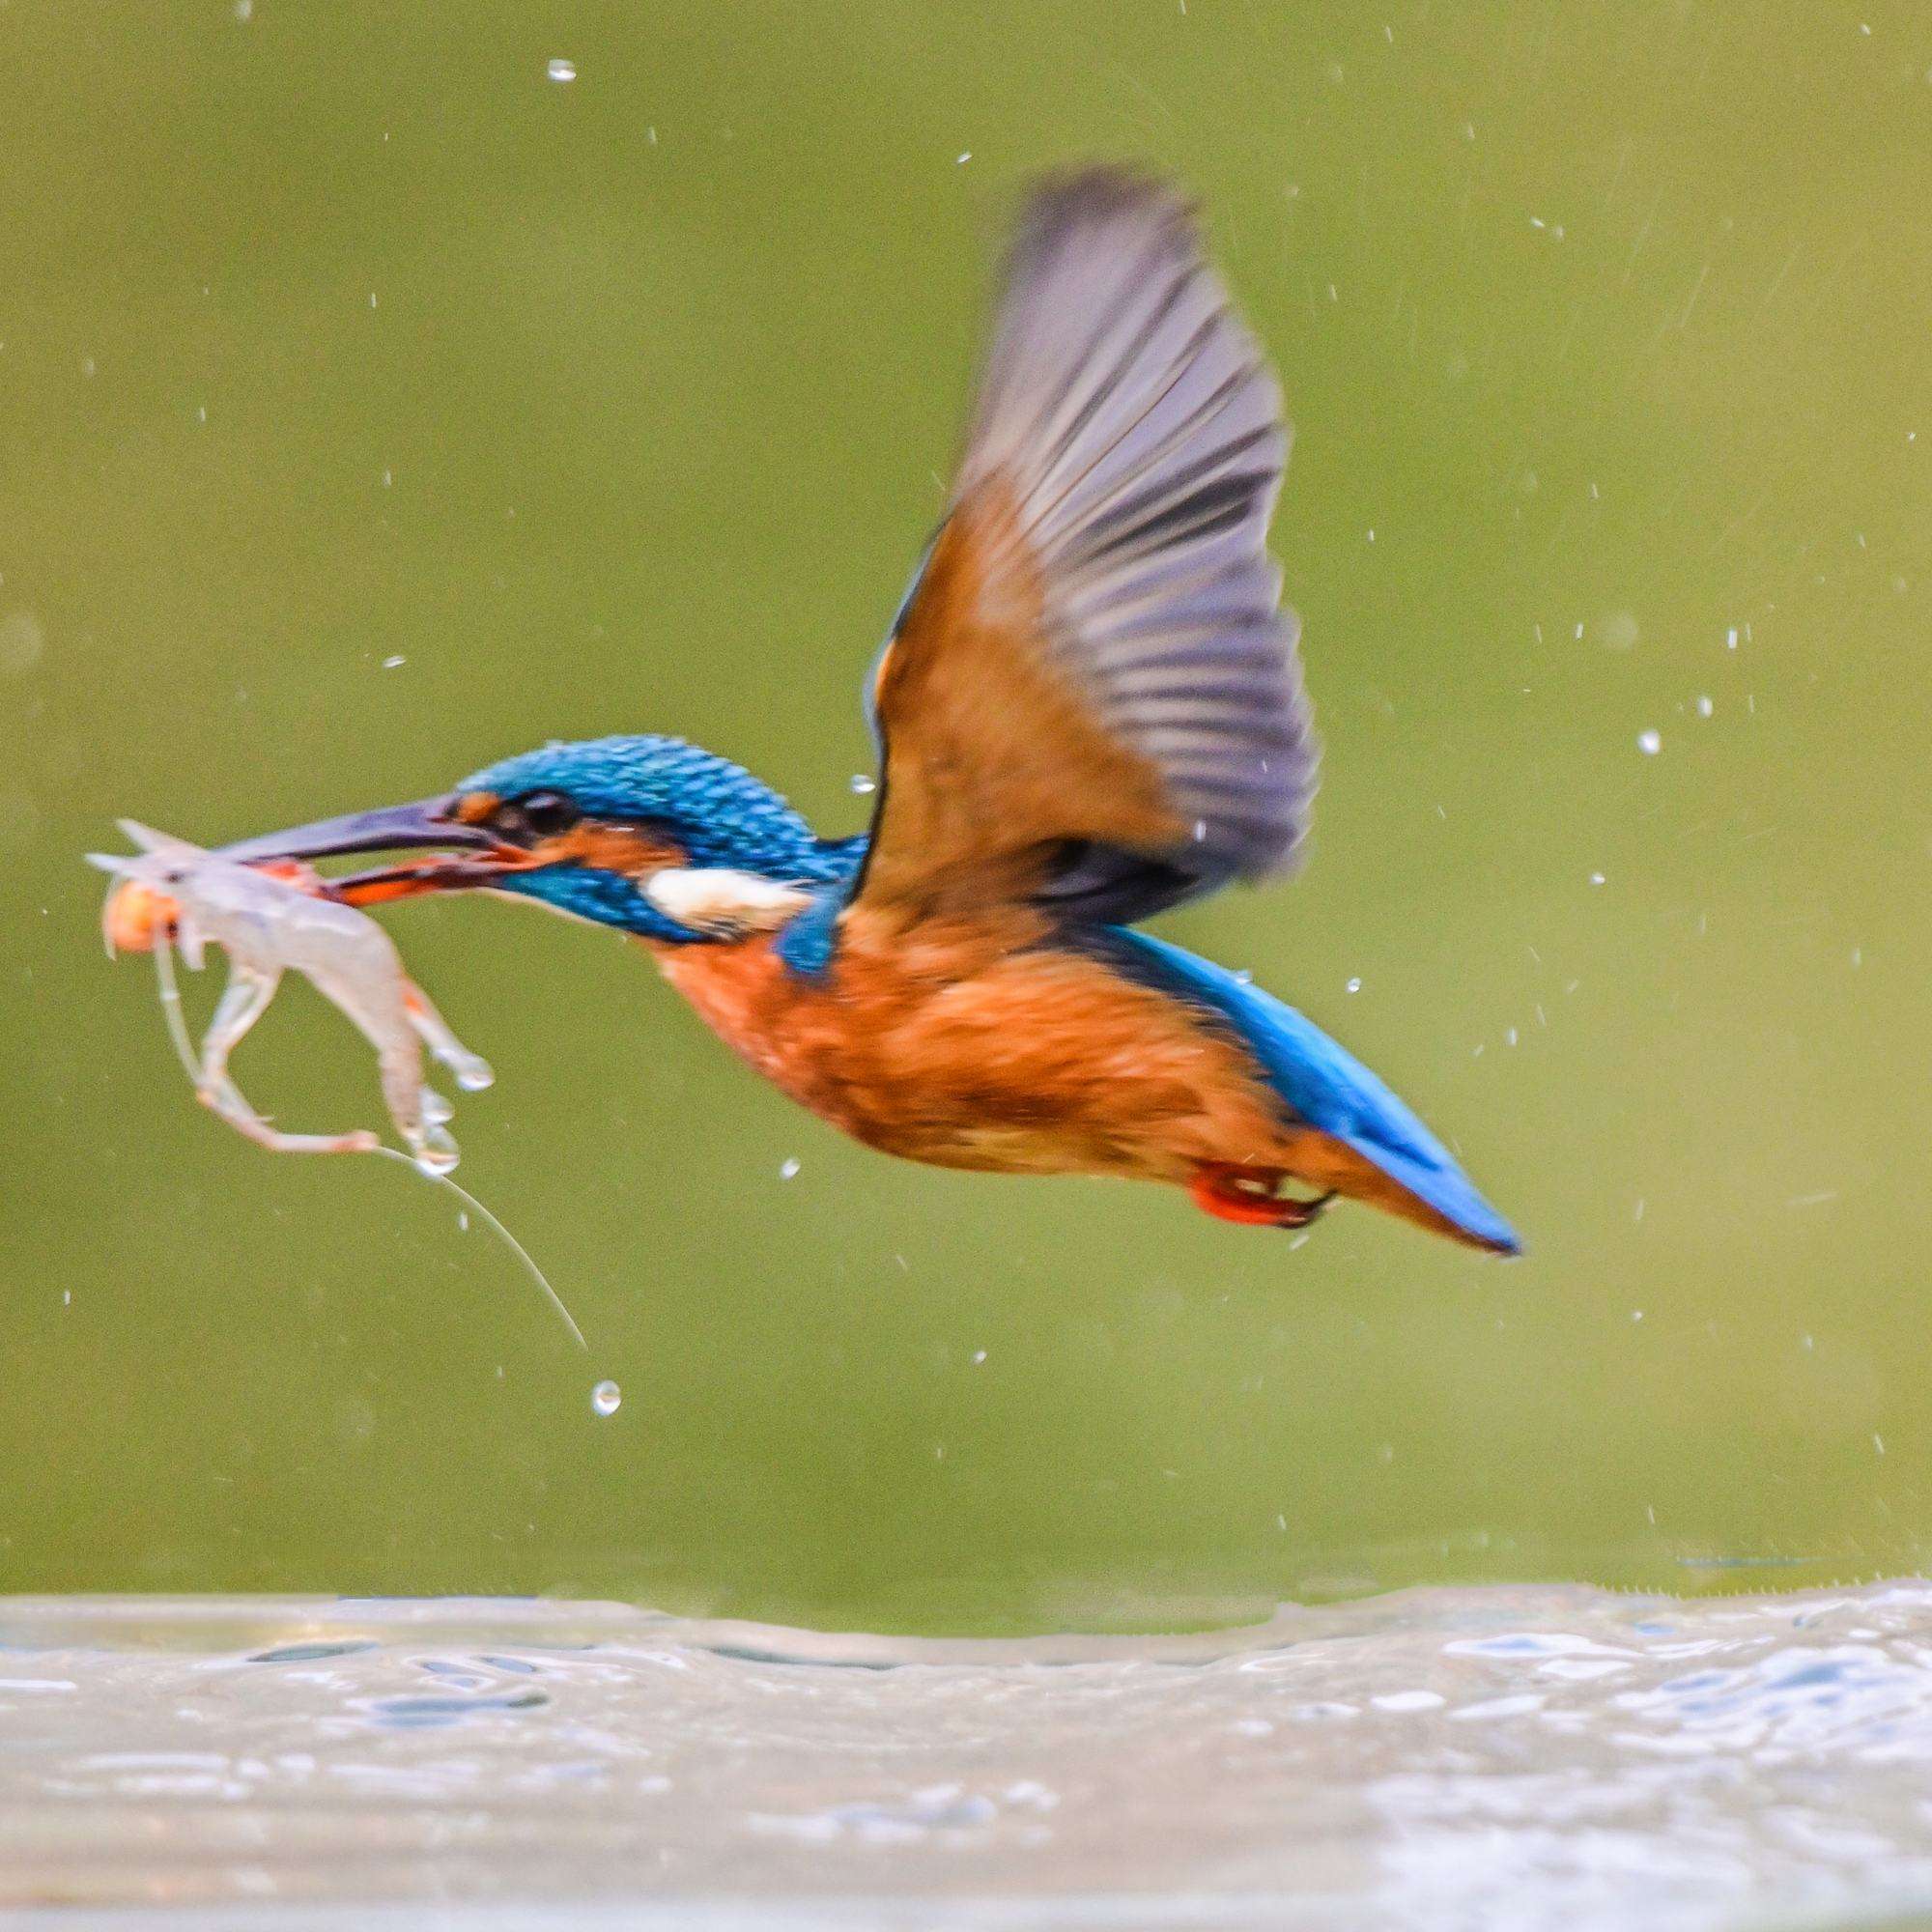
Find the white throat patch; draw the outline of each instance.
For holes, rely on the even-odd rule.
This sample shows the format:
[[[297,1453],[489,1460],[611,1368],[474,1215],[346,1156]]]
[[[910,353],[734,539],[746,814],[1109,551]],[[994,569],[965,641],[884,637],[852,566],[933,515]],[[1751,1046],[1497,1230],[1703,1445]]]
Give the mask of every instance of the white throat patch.
[[[722,936],[775,930],[812,902],[813,894],[805,889],[732,868],[667,867],[642,881],[643,894],[660,911],[694,930]]]

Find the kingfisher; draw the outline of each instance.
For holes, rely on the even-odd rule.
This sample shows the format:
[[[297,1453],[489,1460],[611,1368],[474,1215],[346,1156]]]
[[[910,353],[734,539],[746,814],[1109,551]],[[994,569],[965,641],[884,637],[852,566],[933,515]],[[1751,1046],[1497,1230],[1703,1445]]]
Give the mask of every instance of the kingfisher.
[[[390,862],[333,880],[333,895],[357,906],[455,890],[503,894],[635,936],[719,1038],[790,1097],[870,1148],[917,1161],[984,1173],[1117,1177],[1175,1184],[1209,1214],[1246,1227],[1305,1228],[1339,1195],[1485,1251],[1514,1255],[1519,1239],[1413,1111],[1312,1021],[1237,974],[1136,928],[1143,920],[1233,883],[1270,880],[1295,867],[1316,785],[1318,752],[1293,615],[1264,543],[1291,440],[1275,378],[1206,256],[1192,207],[1158,178],[1100,165],[1042,180],[1016,221],[977,397],[946,508],[866,683],[880,769],[867,832],[824,838],[778,793],[734,762],[670,736],[635,734],[546,745],[487,766],[437,796],[246,839],[226,856],[261,862],[387,852]]]

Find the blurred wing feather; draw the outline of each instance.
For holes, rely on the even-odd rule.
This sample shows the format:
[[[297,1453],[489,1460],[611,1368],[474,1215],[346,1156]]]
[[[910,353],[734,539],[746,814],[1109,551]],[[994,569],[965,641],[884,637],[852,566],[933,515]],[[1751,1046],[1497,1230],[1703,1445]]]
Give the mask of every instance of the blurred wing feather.
[[[1030,898],[1071,917],[1129,920],[1237,877],[1259,878],[1286,868],[1304,831],[1318,758],[1291,614],[1279,609],[1280,575],[1264,543],[1289,443],[1274,383],[1203,256],[1189,213],[1166,188],[1116,171],[1092,171],[1044,187],[1019,225],[986,371],[948,515],[875,671],[870,699],[888,757],[862,894],[923,910],[995,898]]]

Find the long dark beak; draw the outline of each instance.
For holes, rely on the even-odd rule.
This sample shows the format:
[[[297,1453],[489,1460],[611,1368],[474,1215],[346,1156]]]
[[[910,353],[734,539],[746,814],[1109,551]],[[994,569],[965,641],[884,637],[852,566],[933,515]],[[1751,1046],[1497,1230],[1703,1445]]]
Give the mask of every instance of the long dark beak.
[[[449,795],[346,815],[243,840],[219,848],[218,856],[242,863],[313,859],[344,854],[434,848],[428,857],[415,861],[330,880],[330,896],[350,904],[363,904],[420,894],[488,885],[504,871],[529,865],[529,854],[455,816],[456,797]]]

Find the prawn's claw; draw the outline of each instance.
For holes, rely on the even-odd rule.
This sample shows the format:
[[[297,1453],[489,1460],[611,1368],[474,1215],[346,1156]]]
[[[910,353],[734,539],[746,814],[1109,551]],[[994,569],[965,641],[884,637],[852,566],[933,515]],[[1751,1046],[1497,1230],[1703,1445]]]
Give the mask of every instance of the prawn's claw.
[[[274,1152],[334,1154],[373,1152],[381,1144],[379,1136],[370,1130],[355,1130],[337,1135],[314,1135],[282,1132],[272,1127],[267,1120],[215,1088],[206,1085],[196,1088],[197,1100],[245,1137]]]

